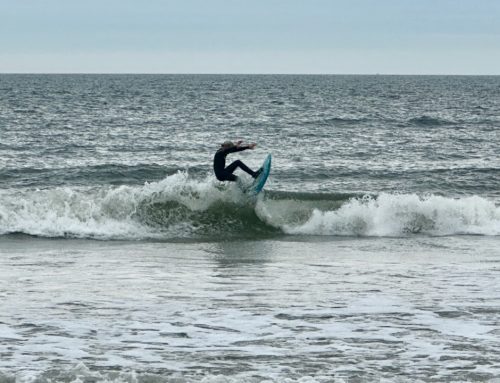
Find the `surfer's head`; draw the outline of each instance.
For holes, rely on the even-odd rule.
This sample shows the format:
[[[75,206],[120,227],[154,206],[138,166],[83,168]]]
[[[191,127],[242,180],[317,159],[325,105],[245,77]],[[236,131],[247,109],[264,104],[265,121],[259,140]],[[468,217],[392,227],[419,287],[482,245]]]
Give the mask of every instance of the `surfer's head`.
[[[225,149],[227,148],[230,148],[236,145],[231,141],[226,141],[221,144],[221,147]]]

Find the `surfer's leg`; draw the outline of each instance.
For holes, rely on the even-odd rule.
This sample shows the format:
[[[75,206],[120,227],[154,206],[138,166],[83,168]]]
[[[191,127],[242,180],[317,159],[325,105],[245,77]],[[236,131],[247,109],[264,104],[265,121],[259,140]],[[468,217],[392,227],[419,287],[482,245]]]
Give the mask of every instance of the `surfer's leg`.
[[[233,182],[238,181],[239,178],[236,175],[232,174],[228,174],[226,178],[226,181],[231,181]]]
[[[232,173],[239,167],[240,168],[244,171],[250,175],[255,178],[258,174],[245,165],[242,161],[238,160],[235,161],[225,168],[225,171]]]
[[[230,172],[224,171],[222,172],[217,173],[216,178],[220,181],[233,181],[233,182],[238,180],[238,177]]]

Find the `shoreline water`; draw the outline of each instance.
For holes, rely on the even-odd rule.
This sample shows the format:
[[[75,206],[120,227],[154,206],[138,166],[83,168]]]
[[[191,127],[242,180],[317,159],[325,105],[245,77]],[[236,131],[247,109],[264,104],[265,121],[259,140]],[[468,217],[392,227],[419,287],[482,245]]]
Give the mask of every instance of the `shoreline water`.
[[[120,381],[129,373],[139,382],[153,375],[157,381],[191,382],[204,378],[207,382],[230,381],[304,381],[375,381],[397,377],[411,381],[486,381],[496,378],[500,342],[497,319],[499,312],[497,286],[500,262],[496,238],[479,236],[417,237],[411,238],[285,238],[274,240],[184,243],[34,239],[2,237],[0,243],[2,313],[0,317],[2,342],[0,371],[20,381],[47,381],[51,378],[113,380]]]

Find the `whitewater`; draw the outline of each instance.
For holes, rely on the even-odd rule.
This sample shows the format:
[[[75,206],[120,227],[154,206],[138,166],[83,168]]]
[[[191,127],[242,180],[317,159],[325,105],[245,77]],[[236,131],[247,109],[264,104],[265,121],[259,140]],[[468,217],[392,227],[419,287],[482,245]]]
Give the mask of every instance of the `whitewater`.
[[[500,209],[493,201],[477,196],[457,198],[429,195],[383,193],[379,195],[350,197],[333,193],[312,194],[267,192],[257,197],[248,197],[237,184],[223,185],[210,176],[200,180],[190,178],[186,172],[179,172],[160,181],[137,186],[79,188],[63,187],[41,190],[0,191],[0,234],[24,234],[52,238],[83,238],[107,240],[141,240],[152,239],[168,241],[193,239],[215,240],[222,236],[228,239],[277,237],[281,235],[380,236],[395,237],[413,234],[440,235],[500,235]]]
[[[107,382],[301,383],[348,382],[497,382],[500,377],[500,169],[499,142],[500,78],[493,76],[292,76],[198,75],[0,75],[0,383]],[[227,162],[239,159],[256,170],[269,152],[274,156],[271,174],[264,191],[255,198],[244,194],[239,184],[218,182],[212,174],[212,157],[222,141],[238,139],[257,143],[256,149],[230,155]],[[241,184],[252,182],[245,174],[238,173]]]

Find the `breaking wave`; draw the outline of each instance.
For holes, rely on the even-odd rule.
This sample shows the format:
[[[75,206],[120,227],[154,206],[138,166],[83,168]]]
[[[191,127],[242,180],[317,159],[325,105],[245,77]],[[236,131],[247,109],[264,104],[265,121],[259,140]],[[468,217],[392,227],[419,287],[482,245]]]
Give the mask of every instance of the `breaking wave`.
[[[336,235],[381,236],[403,236],[411,234],[446,235],[470,234],[477,235],[500,235],[500,209],[492,202],[477,196],[455,199],[432,195],[428,196],[382,194],[376,197],[367,197],[352,199],[334,211],[323,211],[315,209],[308,220],[301,225],[286,225],[284,231],[291,234]]]
[[[242,238],[263,238],[284,235],[374,236],[406,236],[415,234],[434,235],[500,235],[500,209],[492,201],[476,196],[456,199],[433,195],[423,196],[416,195],[382,194],[375,196],[352,196],[333,193],[327,194],[280,192],[268,192],[257,199],[247,197],[236,184],[222,184],[211,179],[194,179],[184,172],[179,172],[158,182],[147,183],[141,186],[99,186],[91,188],[64,187],[40,190],[0,190],[0,234],[4,235],[17,233],[50,238],[56,237],[137,240],[149,239],[166,240],[204,240]]]

